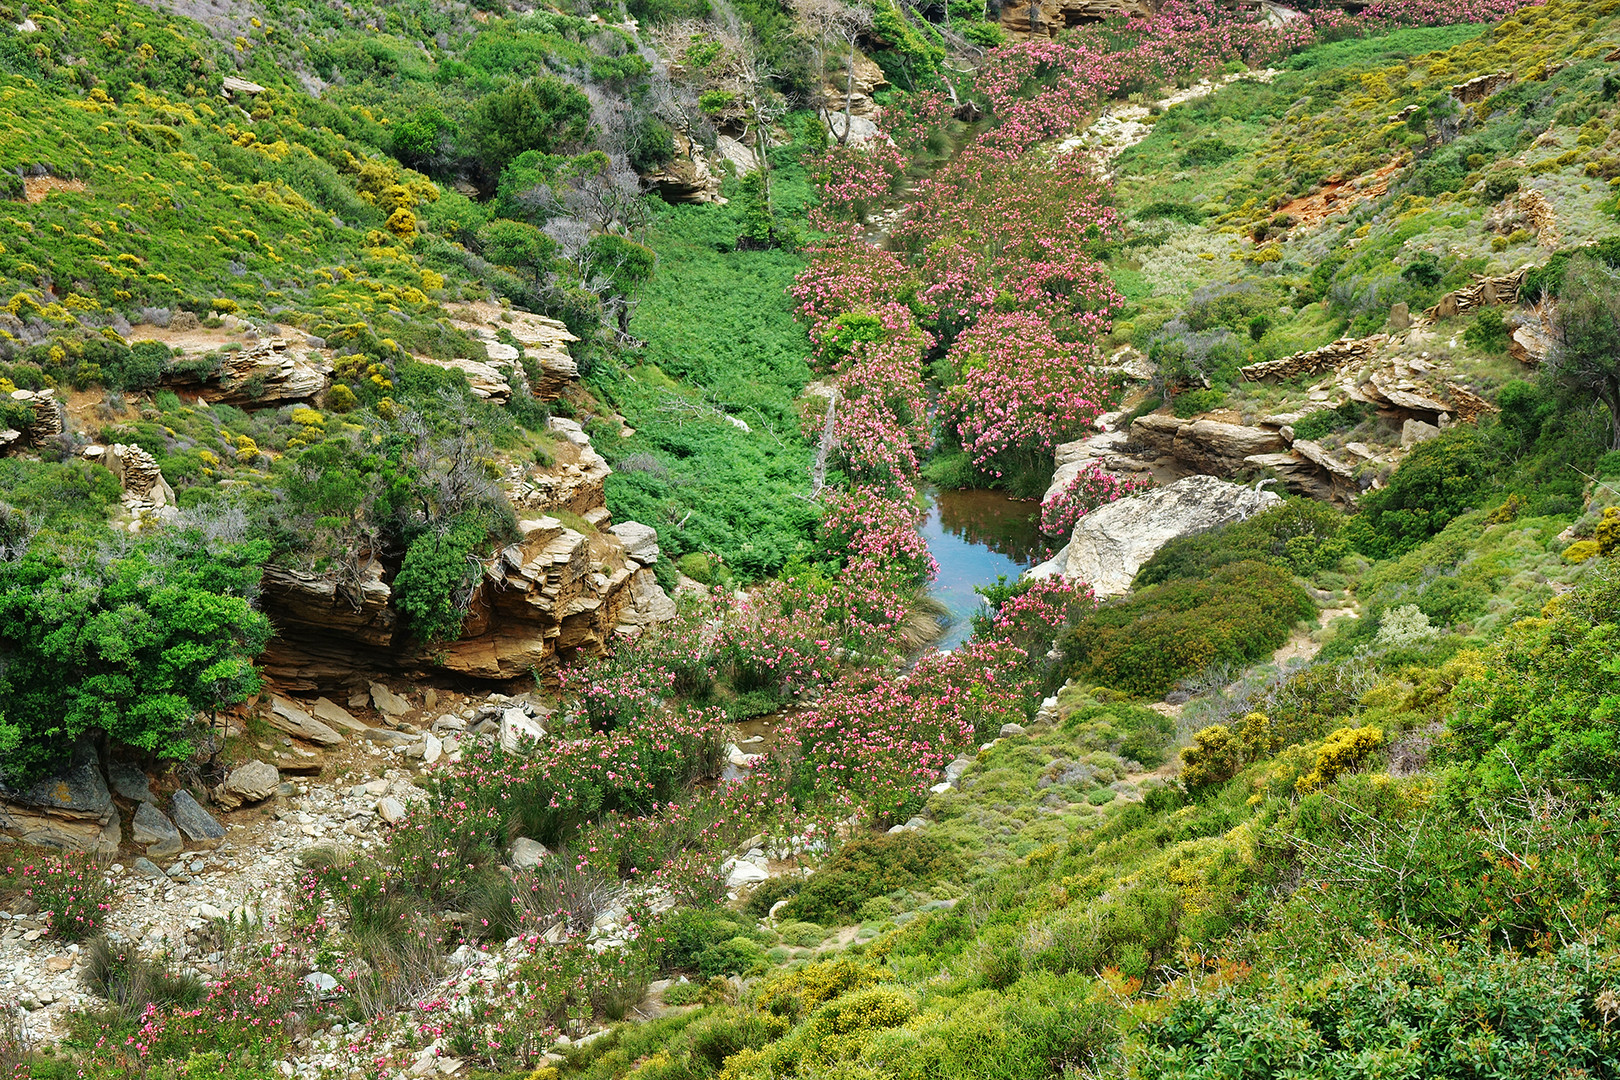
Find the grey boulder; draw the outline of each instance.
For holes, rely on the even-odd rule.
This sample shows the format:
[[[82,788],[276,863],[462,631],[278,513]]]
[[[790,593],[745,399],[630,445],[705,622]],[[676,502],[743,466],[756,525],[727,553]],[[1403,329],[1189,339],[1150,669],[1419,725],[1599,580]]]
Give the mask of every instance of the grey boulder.
[[[225,829],[183,788],[174,794],[171,806],[174,822],[185,836],[195,841],[217,840],[225,837]]]
[[[176,826],[151,802],[140,802],[133,816],[132,827],[132,839],[136,843],[145,845],[146,854],[152,858],[165,858],[178,854],[182,848],[182,838]]]

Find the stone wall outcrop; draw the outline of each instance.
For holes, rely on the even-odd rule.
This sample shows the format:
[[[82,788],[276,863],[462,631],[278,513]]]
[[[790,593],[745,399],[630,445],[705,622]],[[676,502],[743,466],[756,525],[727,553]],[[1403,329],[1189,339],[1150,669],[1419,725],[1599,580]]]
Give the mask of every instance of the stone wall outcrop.
[[[295,346],[283,338],[272,338],[233,352],[224,353],[217,368],[209,370],[198,364],[181,362],[170,366],[163,375],[164,385],[214,403],[222,403],[240,407],[276,407],[295,402],[310,402],[326,388],[333,370],[331,360],[320,350]]]

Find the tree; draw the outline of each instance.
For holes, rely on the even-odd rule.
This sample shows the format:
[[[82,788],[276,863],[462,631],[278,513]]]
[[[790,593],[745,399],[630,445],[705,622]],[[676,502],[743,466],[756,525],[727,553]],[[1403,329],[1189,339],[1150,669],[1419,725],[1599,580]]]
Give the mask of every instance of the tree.
[[[269,548],[264,542],[223,541],[188,528],[130,551],[110,551],[73,565],[42,544],[0,569],[0,699],[6,703],[0,734],[6,781],[23,782],[59,764],[82,734],[96,732],[163,757],[180,758],[192,751],[191,734],[199,715],[243,699],[259,682],[251,661],[271,636],[270,622],[247,603]]]
[[[631,308],[631,298],[641,285],[651,278],[656,264],[656,255],[650,248],[615,233],[608,232],[593,236],[585,246],[584,255],[587,267],[586,284],[595,291],[607,292],[616,311],[618,327],[621,334],[627,335]]]
[[[1569,392],[1595,398],[1609,410],[1611,425],[1611,449],[1620,449],[1620,273],[1594,259],[1584,257],[1571,261],[1561,293],[1554,329],[1554,346],[1548,358],[1548,372],[1555,382]]]
[[[479,230],[478,237],[485,258],[492,263],[528,273],[532,282],[537,286],[556,251],[556,243],[538,228],[524,222],[500,219]]]
[[[391,150],[395,157],[409,167],[427,172],[435,171],[444,165],[449,155],[453,126],[436,107],[428,106],[416,110],[409,116],[395,124],[391,132]]]
[[[498,174],[507,164],[525,151],[537,150],[543,153],[553,153],[582,143],[590,131],[590,102],[580,90],[556,77],[547,75],[512,84],[481,99],[474,108],[468,123],[468,135],[473,146],[483,158],[485,168],[492,174]]]
[[[842,131],[834,124],[823,93],[819,87],[817,108],[840,146],[846,143],[850,134],[858,40],[872,27],[873,17],[871,10],[860,4],[847,3],[843,0],[793,0],[793,8],[803,31],[815,47],[820,74],[825,79],[826,56],[833,41],[847,47],[845,67],[845,99]]]

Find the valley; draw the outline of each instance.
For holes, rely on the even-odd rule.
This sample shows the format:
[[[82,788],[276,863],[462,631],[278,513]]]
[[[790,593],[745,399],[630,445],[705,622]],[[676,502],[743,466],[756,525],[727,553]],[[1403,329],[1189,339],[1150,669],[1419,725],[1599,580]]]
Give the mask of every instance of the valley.
[[[1620,1068],[1612,793],[1620,774],[1613,658],[1620,500],[1620,3],[1384,0],[1368,5],[681,0],[580,3],[38,0],[0,16],[0,1067],[21,1078],[580,1080],[1614,1076]]]

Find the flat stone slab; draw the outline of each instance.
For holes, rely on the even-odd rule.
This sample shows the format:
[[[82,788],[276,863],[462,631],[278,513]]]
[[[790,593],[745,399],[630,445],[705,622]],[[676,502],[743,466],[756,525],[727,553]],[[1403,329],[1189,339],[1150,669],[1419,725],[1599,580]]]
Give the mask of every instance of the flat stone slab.
[[[175,824],[189,838],[195,841],[216,840],[225,837],[225,829],[183,788],[174,794],[171,807]]]
[[[144,844],[148,856],[155,858],[165,858],[179,853],[183,846],[181,835],[174,823],[151,802],[140,802],[134,814],[132,824],[132,839],[135,843]]]
[[[272,698],[272,707],[268,722],[274,727],[287,733],[323,746],[337,745],[346,741],[341,734],[325,723],[315,718],[286,699],[278,696]]]

